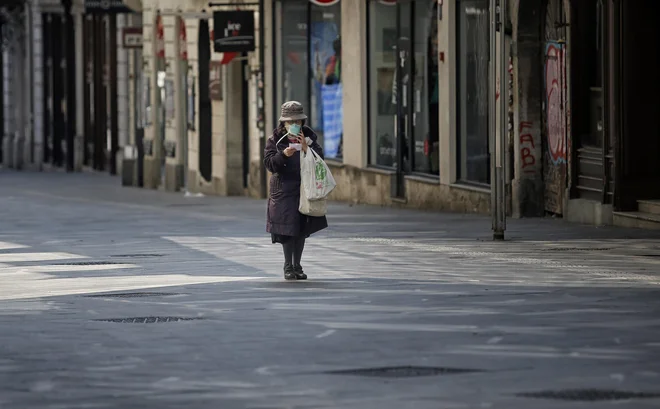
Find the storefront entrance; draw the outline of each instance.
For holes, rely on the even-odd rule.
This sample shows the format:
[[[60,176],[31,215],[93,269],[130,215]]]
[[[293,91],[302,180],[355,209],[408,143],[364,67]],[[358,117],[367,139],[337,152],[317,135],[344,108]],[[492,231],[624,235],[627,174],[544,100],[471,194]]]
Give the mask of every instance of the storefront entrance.
[[[394,153],[395,182],[392,187],[392,197],[405,198],[404,176],[408,174],[439,175],[438,156],[438,142],[439,138],[438,115],[437,8],[437,0],[423,1],[407,0],[396,2],[396,44],[394,48],[396,65],[394,71],[392,91],[392,102],[395,106],[394,123],[395,148]]]

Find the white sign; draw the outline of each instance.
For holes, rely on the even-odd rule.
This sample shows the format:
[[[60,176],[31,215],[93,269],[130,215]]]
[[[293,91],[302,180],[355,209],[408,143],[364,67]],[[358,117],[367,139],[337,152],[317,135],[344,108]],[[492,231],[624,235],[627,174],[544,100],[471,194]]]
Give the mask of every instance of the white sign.
[[[123,48],[143,48],[143,35],[141,27],[127,27],[123,29]]]

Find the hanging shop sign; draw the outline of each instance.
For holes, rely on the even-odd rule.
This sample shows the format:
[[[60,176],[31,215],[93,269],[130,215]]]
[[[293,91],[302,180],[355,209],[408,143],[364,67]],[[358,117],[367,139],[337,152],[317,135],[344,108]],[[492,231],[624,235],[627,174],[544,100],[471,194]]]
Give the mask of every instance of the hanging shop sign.
[[[239,55],[239,53],[237,52],[221,52],[223,53],[218,53],[220,54],[220,58],[219,60],[221,64],[226,65]],[[215,34],[214,35],[214,30],[210,30],[210,36],[211,42],[214,42]]]
[[[122,42],[123,48],[143,48],[143,31],[142,27],[125,27],[122,31]]]
[[[214,36],[213,43],[215,52],[249,52],[255,50],[255,36],[254,11],[216,11],[213,13],[214,23]]]

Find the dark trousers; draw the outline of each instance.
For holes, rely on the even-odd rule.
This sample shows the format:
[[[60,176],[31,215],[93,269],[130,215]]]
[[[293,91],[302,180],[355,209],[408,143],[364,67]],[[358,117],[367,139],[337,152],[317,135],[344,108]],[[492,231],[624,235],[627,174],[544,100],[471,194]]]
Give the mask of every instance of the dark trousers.
[[[292,266],[299,267],[301,260],[305,244],[305,236],[301,235],[296,237],[293,237],[283,243],[282,244],[285,260],[285,266]]]

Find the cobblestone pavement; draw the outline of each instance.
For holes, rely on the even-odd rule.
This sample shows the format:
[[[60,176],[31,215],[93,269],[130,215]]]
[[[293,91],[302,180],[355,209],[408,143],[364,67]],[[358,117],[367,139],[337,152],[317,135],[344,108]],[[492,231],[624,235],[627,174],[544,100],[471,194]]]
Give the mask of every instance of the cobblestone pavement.
[[[281,254],[264,232],[264,201],[241,198],[196,197],[120,187],[118,179],[99,174],[17,173],[0,170],[0,408],[386,408],[600,408],[614,404],[619,408],[660,408],[660,367],[660,233],[651,231],[581,226],[551,219],[509,220],[506,243],[492,243],[489,217],[332,204],[329,216],[331,228],[309,240],[303,263],[311,279],[305,282],[284,282],[281,278]]]

